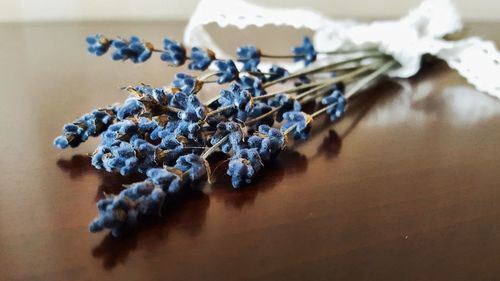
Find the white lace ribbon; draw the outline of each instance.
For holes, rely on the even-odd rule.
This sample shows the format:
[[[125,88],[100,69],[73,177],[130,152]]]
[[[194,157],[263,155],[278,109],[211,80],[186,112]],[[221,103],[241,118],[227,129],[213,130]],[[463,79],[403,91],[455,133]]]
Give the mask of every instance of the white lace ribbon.
[[[462,22],[455,6],[450,0],[425,0],[419,6],[400,19],[392,21],[377,21],[369,23],[361,23],[353,21],[338,21],[330,19],[311,11],[300,9],[274,9],[261,7],[241,0],[201,0],[190,19],[184,34],[184,43],[189,46],[204,46],[223,56],[227,56],[206,31],[205,26],[212,23],[217,23],[221,28],[232,26],[242,29],[252,25],[260,27],[268,24],[277,25],[285,25],[297,28],[307,28],[315,31],[314,42],[317,50],[339,50],[353,48],[376,47],[380,50],[393,56],[401,64],[400,68],[389,74],[394,77],[405,78],[415,75],[419,71],[422,55],[431,54],[445,61],[471,84],[479,90],[496,97],[500,99],[500,54],[496,49],[494,43],[474,37],[456,41],[443,40],[443,36],[459,31],[462,27]]]

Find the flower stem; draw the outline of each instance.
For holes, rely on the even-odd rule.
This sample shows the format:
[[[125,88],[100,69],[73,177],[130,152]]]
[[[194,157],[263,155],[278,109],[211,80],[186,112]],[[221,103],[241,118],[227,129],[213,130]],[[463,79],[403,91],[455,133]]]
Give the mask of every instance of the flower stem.
[[[287,55],[279,55],[263,54],[261,52],[261,57],[268,58],[284,59],[288,59],[292,58],[301,57],[305,55],[291,55],[293,54]]]
[[[278,111],[281,107],[279,106],[274,108],[268,112],[255,118],[249,120],[244,123],[246,125],[250,125],[254,123],[271,115]]]
[[[234,108],[234,105],[227,105],[229,106],[220,107],[207,113],[206,116],[207,117],[211,116],[224,111],[229,109]]]
[[[328,84],[329,85],[337,83],[346,81],[374,67],[380,65],[377,63],[375,64],[371,64],[358,67],[352,68],[351,67],[352,71],[340,76],[325,80],[306,84],[300,86],[294,87],[284,90],[269,93],[261,96],[255,97],[252,99],[257,100],[269,98],[279,94],[293,93],[298,91]]]
[[[363,78],[351,88],[345,93],[346,99],[349,99],[361,89],[374,80],[387,73],[397,62],[394,60],[390,60],[367,76]],[[323,108],[311,114],[311,117],[314,118],[320,115],[336,105],[336,103],[323,107]]]
[[[317,54],[326,55],[334,55],[347,54],[351,54],[361,52],[370,52],[379,51],[375,48],[371,48],[369,49],[346,50],[328,51],[318,51]],[[303,57],[306,55],[297,55],[293,54],[281,55],[270,54],[260,53],[260,56],[266,58],[287,59],[294,58]]]
[[[199,80],[200,81],[204,82],[209,78],[216,76],[221,73],[219,72],[212,72],[200,77]]]
[[[229,134],[225,136],[215,144],[207,150],[200,156],[205,159],[209,156],[221,145],[229,138]]]
[[[345,75],[333,78],[326,81],[322,81],[319,85],[295,97],[296,100],[299,100],[313,93],[322,92],[324,91],[320,91],[331,86],[339,82],[351,79],[362,73],[367,71],[381,64],[370,64],[372,65],[367,65],[360,68],[352,72]],[[245,125],[250,125],[277,112],[282,106],[279,106],[266,113],[262,115],[255,118],[249,120],[245,122]],[[255,97],[254,100],[260,97]],[[274,95],[276,93],[271,93]]]
[[[318,66],[309,68],[289,75],[264,84],[263,87],[266,88],[276,84],[308,74],[318,73],[327,70],[335,70],[336,67],[342,66],[351,63],[361,61],[368,58],[383,57],[387,57],[387,55],[376,52],[378,53],[366,54],[362,56],[354,58],[350,58],[342,61],[329,64],[322,66]]]
[[[295,129],[297,125],[295,125],[297,124],[293,125],[283,132],[283,134],[286,136],[287,135]]]
[[[329,80],[330,81],[326,81],[323,85],[303,93],[297,96],[296,99],[300,99],[305,96],[309,94],[308,92],[310,92],[314,90],[314,89],[318,90],[332,85],[337,83],[340,82],[351,79],[379,65],[377,64],[370,64],[372,65],[367,65],[360,68],[356,70],[346,74]]]
[[[351,54],[361,52],[379,52],[377,48],[366,48],[368,49],[363,49],[345,50],[326,51],[319,51],[316,53],[321,54],[328,55],[347,54]]]

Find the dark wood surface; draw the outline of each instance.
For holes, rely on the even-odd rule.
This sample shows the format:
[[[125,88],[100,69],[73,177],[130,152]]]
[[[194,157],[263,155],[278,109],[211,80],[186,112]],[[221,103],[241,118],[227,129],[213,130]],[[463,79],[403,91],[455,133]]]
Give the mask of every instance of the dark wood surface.
[[[135,180],[94,170],[85,154],[92,151],[98,140],[93,140],[77,149],[60,152],[52,147],[52,140],[60,131],[62,124],[98,106],[122,100],[125,96],[118,87],[143,82],[155,85],[168,84],[176,70],[166,68],[158,58],[144,65],[112,62],[85,54],[84,35],[100,32],[112,35],[139,35],[159,43],[164,35],[181,38],[183,23],[62,23],[60,24],[0,25],[1,138],[0,148],[0,280],[500,280],[500,102],[476,91],[443,63],[431,63],[415,77],[407,81],[387,81],[368,91],[355,101],[346,118],[333,126],[319,119],[309,143],[296,143],[276,161],[268,164],[254,185],[235,191],[221,174],[208,195],[190,194],[171,204],[162,218],[143,222],[137,231],[121,239],[114,239],[105,233],[89,234],[87,225],[96,214],[95,201],[105,192],[118,191],[121,185]],[[244,43],[258,44],[276,53],[300,40],[302,33],[289,30],[252,29],[246,33],[217,33],[228,49]],[[471,24],[466,33],[479,35],[499,42],[498,24]]]

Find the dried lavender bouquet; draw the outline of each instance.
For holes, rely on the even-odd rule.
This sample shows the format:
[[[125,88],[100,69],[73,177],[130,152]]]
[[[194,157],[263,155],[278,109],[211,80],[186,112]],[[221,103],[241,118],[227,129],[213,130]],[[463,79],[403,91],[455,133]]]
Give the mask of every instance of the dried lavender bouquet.
[[[172,66],[181,66],[187,63],[190,70],[201,71],[203,75],[193,76],[183,73],[177,73],[171,85],[157,88],[146,85],[131,86],[124,88],[130,95],[123,103],[110,105],[93,111],[63,126],[63,133],[54,140],[54,145],[61,149],[78,146],[89,138],[101,135],[101,142],[92,155],[92,165],[98,169],[120,174],[141,173],[146,175],[146,180],[126,186],[118,195],[109,195],[97,202],[99,216],[91,222],[89,228],[92,233],[109,228],[114,236],[118,236],[134,225],[141,216],[160,214],[166,198],[211,178],[210,157],[215,151],[226,155],[228,164],[226,173],[231,177],[234,189],[250,183],[267,161],[278,156],[287,146],[289,137],[302,140],[307,139],[315,118],[324,114],[333,122],[341,120],[350,97],[397,65],[394,59],[375,50],[356,50],[337,52],[317,51],[307,36],[301,45],[292,49],[293,53],[282,55],[270,55],[253,46],[243,46],[237,49],[237,62],[230,59],[219,59],[213,51],[199,47],[192,47],[189,53],[182,44],[167,38],[163,39],[163,49],[157,49],[150,43],[133,36],[129,39],[109,38],[99,34],[87,38],[89,52],[100,57],[112,49],[111,59],[136,63],[146,62],[154,53],[160,53],[160,59]],[[262,58],[283,59],[292,59],[297,62],[302,61],[305,67],[292,73],[276,64],[266,71],[258,67]],[[201,102],[197,95],[207,83],[216,83],[225,85],[216,97],[206,102]],[[309,113],[302,111],[302,105],[307,102],[319,103],[317,111]],[[207,70],[214,65],[215,71]],[[277,89],[273,90],[278,84],[283,84]]]

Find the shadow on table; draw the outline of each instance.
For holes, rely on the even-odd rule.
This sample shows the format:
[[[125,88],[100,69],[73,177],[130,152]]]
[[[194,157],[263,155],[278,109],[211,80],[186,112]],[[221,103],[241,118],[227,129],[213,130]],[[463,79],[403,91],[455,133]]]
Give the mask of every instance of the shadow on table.
[[[209,207],[210,201],[208,196],[199,191],[191,190],[187,190],[171,198],[167,198],[161,216],[143,216],[135,228],[129,230],[122,236],[117,238],[108,233],[101,242],[92,251],[92,256],[103,259],[103,266],[106,270],[110,270],[120,263],[124,263],[129,254],[136,249],[139,240],[144,241],[141,245],[156,244],[167,239],[169,235],[173,230],[180,231],[185,235],[193,237],[197,236],[203,229],[206,217],[206,213]],[[71,178],[76,178],[91,174],[97,175],[101,181],[95,199],[97,201],[105,196],[103,194],[117,194],[123,189],[123,185],[143,180],[144,176],[136,174],[124,176],[114,173],[109,173],[95,169],[90,163],[89,157],[84,155],[76,155],[68,160],[60,160],[56,163],[61,169],[69,173]]]
[[[146,248],[148,244],[154,245],[167,239],[172,230],[181,231],[193,237],[199,235],[203,230],[206,218],[206,213],[210,204],[210,198],[222,199],[226,207],[230,208],[241,209],[254,203],[259,194],[264,193],[272,189],[282,180],[285,175],[305,173],[308,168],[308,158],[296,151],[289,149],[282,152],[279,158],[265,163],[270,169],[263,168],[258,177],[251,185],[245,186],[236,190],[230,187],[230,179],[225,173],[226,163],[217,167],[214,175],[217,181],[211,185],[209,195],[199,191],[189,190],[173,198],[168,199],[161,217],[143,217],[136,228],[131,230],[122,237],[116,238],[108,234],[92,251],[92,257],[103,259],[103,267],[107,270],[111,270],[117,265],[125,262],[131,252],[137,249],[139,239]],[[68,160],[59,160],[56,165],[69,174],[71,178],[76,178],[90,174],[96,174],[101,180],[96,197],[96,201],[103,197],[103,194],[116,194],[120,192],[125,184],[143,180],[145,176],[137,175],[122,176],[118,174],[96,170],[90,163],[89,156],[77,155]],[[345,115],[352,121],[342,134],[337,134],[335,130],[330,129],[312,157],[324,156],[328,158],[335,157],[341,151],[342,141],[356,126],[369,110],[382,95],[363,95],[365,98],[356,98],[350,103],[351,110]],[[322,132],[332,124],[326,119],[312,131],[313,136]],[[375,87],[372,91],[383,90],[388,85]],[[298,141],[292,147],[302,145]]]
[[[220,166],[214,174],[216,181],[210,187],[212,196],[217,200],[221,199],[227,208],[237,209],[241,209],[247,206],[251,206],[255,201],[259,194],[264,193],[274,188],[283,180],[284,176],[294,174],[306,172],[308,165],[307,157],[293,150],[286,150],[281,152],[279,158],[265,162],[264,166],[252,183],[241,187],[237,189],[231,188],[231,178],[225,174],[227,167],[227,162]]]
[[[93,257],[102,259],[103,267],[107,270],[111,270],[117,265],[125,262],[131,252],[137,249],[139,239],[143,247],[149,247],[153,248],[160,243],[163,244],[168,238],[172,231],[180,231],[184,236],[195,237],[200,234],[203,230],[206,219],[206,213],[209,207],[210,203],[209,197],[199,192],[187,192],[172,200],[168,200],[165,205],[166,206],[160,217],[144,216],[138,224],[136,228],[132,229],[122,236],[117,238],[109,234],[91,251]]]

